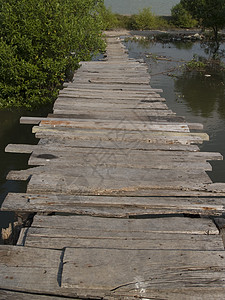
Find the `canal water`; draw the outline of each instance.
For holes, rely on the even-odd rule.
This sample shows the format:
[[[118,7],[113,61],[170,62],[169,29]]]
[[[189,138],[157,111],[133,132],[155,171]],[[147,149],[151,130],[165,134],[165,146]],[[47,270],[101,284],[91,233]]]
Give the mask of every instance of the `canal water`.
[[[204,132],[208,133],[210,137],[210,142],[206,142],[200,147],[204,151],[214,151],[219,152],[225,156],[225,80],[216,72],[212,72],[208,74],[203,74],[196,72],[187,72],[183,66],[185,62],[191,60],[194,55],[198,55],[207,56],[205,48],[199,42],[195,43],[185,43],[181,42],[171,43],[139,43],[128,40],[125,44],[129,50],[130,56],[136,58],[144,58],[149,67],[149,71],[151,75],[151,87],[163,89],[162,96],[167,99],[167,106],[179,115],[184,116],[188,122],[198,122],[204,124]],[[6,145],[12,143],[21,143],[36,144],[38,141],[31,132],[32,126],[18,124],[21,115],[31,115],[29,112],[12,112],[0,111],[0,118],[1,122],[0,127],[0,206],[8,192],[23,192],[27,189],[25,182],[6,181],[6,175],[11,170],[27,168],[28,155],[22,154],[8,154],[3,151]],[[225,162],[221,161],[212,162],[213,168],[213,172],[208,173],[214,182],[225,182]],[[13,214],[0,212],[0,229],[8,227],[9,223],[13,221]],[[31,113],[35,116],[46,116],[48,112],[51,112],[51,107],[48,107],[43,110]],[[225,50],[225,44],[220,48]]]
[[[205,142],[200,147],[202,151],[220,152],[225,158],[225,73],[220,74],[216,70],[212,70],[207,74],[199,72],[191,72],[186,70],[184,66],[186,62],[192,60],[195,56],[208,57],[207,47],[197,42],[178,42],[172,43],[136,42],[130,41],[125,43],[129,51],[130,56],[136,58],[144,58],[149,67],[149,71],[151,76],[151,86],[154,88],[163,88],[162,96],[167,99],[167,105],[180,116],[184,116],[188,122],[196,122],[204,125],[204,130],[210,137],[210,142]],[[225,161],[212,161],[213,171],[208,173],[211,179],[216,182],[225,182]],[[225,43],[220,46],[221,54],[225,49]],[[221,59],[225,64],[225,58]]]
[[[47,116],[48,113],[51,112],[51,106],[37,111],[32,112],[22,111],[0,111],[0,207],[4,199],[8,192],[26,192],[26,183],[21,181],[7,181],[6,179],[7,173],[11,170],[17,170],[26,169],[29,155],[23,154],[17,154],[5,153],[4,148],[9,144],[37,144],[38,140],[34,136],[32,133],[32,125],[22,125],[18,122],[21,116]],[[0,234],[2,228],[7,228],[10,223],[14,221],[14,214],[6,212],[0,212]]]
[[[106,6],[107,7],[111,7],[112,11],[116,13],[125,14],[129,14],[127,15],[138,13],[140,9],[151,7],[153,13],[160,16],[167,16],[171,14],[171,8],[175,5],[181,1],[178,0],[106,0],[104,1]]]

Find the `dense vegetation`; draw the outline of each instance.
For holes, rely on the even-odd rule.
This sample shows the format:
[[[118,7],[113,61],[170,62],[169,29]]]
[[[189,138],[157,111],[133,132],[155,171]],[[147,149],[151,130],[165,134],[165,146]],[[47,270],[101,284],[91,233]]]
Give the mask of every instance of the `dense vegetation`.
[[[214,36],[215,41],[218,41],[218,32],[219,30],[224,28],[225,26],[225,0],[181,0],[181,4],[194,18],[198,20],[199,24],[204,28],[210,28],[213,30]]]
[[[101,13],[103,6],[103,0],[1,0],[0,9],[0,107],[18,107],[22,106],[31,109],[50,102],[56,97],[59,87],[66,78],[71,75],[78,66],[79,61],[90,59],[92,54],[104,49],[104,42],[101,36],[102,29],[104,29]]]
[[[169,26],[168,22],[162,17],[155,16],[152,12],[150,8],[145,8],[142,10],[140,10],[138,14],[130,15],[131,16],[125,15],[121,15],[113,13],[112,13],[111,9],[106,9],[105,7],[104,12],[104,20],[107,29],[111,29],[122,28],[130,30],[140,30],[161,29],[167,29]]]
[[[171,8],[171,20],[174,25],[178,27],[185,28],[192,28],[197,26],[198,24],[197,20],[194,19],[190,13],[190,12],[185,9],[181,3],[178,3],[178,4]]]
[[[215,41],[218,41],[218,31],[225,27],[225,0],[182,0],[171,10],[171,20],[156,16],[152,12],[150,8],[145,8],[135,15],[125,16],[112,13],[110,9],[106,9],[103,0],[0,0],[0,107],[24,107],[32,109],[51,102],[56,98],[58,91],[64,81],[72,76],[80,61],[90,59],[93,54],[104,50],[105,44],[102,38],[102,31],[106,29],[125,28],[131,30],[166,29],[175,27],[188,28],[199,26],[213,29]]]

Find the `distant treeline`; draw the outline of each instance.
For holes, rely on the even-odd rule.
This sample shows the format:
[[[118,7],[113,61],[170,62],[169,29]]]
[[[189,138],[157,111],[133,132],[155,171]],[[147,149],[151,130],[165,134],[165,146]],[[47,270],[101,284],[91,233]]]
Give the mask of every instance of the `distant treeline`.
[[[118,28],[125,28],[129,30],[146,30],[157,29],[180,28],[193,28],[198,27],[204,29],[208,28],[212,30],[214,38],[214,40],[218,42],[218,32],[225,27],[225,0],[182,0],[171,9],[171,18],[160,17],[156,16],[152,13],[150,8],[145,8],[138,13],[130,16],[115,14],[109,9],[104,9],[104,20],[107,25],[107,29]]]

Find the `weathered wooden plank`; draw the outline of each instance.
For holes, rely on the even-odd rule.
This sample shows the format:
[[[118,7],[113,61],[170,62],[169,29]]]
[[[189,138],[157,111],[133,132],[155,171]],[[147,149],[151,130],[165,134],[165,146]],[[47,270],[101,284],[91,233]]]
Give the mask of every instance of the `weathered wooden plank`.
[[[60,295],[76,297],[76,291],[69,289],[65,289],[61,287],[62,267],[62,263],[63,251],[35,248],[12,246],[0,246],[0,289],[2,290],[19,291],[27,293],[35,293],[38,295],[53,295],[57,296]],[[93,291],[89,288],[88,291],[81,290],[79,293],[80,297],[88,298],[88,292],[94,297],[99,295],[103,296],[102,291]]]
[[[144,297],[151,297],[150,292],[148,295],[148,288],[159,288],[159,285],[166,289],[192,287],[196,287],[196,285],[202,289],[212,287],[225,288],[224,284],[225,278],[224,272],[225,268],[224,251],[192,251],[136,250],[129,251],[127,250],[83,249],[82,252],[77,249],[67,247],[63,261],[65,263],[63,268],[62,283],[62,287],[78,288],[103,288],[107,290],[115,290],[133,294]],[[141,289],[136,287],[142,286]]]
[[[33,175],[28,186],[28,193],[60,193],[82,195],[100,195],[135,196],[152,196],[154,195],[159,196],[161,192],[161,196],[170,195],[185,195],[185,190],[190,196],[190,191],[193,191],[192,195],[209,196],[217,195],[224,196],[225,190],[225,186],[221,184],[221,189],[213,188],[213,184],[207,183],[207,178],[203,173],[200,179],[198,174],[192,175],[190,179],[180,178],[176,179],[173,175],[171,179],[167,180],[161,177],[152,182],[149,178],[147,181],[141,180],[140,183],[134,180],[120,178],[116,179],[111,177],[106,179],[101,175],[90,177],[84,171],[83,175],[79,175],[75,174],[74,176],[53,174],[46,174],[45,179],[39,175]]]
[[[113,119],[117,117],[124,119],[131,117],[136,120],[142,120],[141,117],[156,116],[173,116],[176,114],[170,110],[166,109],[165,110],[159,109],[161,110],[155,109],[143,109],[139,108],[133,109],[130,108],[122,110],[118,109],[107,109],[107,114],[104,109],[95,109],[91,108],[93,109],[89,111],[86,109],[77,109],[76,113],[78,114],[89,115],[90,120],[94,117],[91,116],[95,115],[99,117],[100,118],[104,119],[104,117],[103,116],[109,114],[108,118],[113,118]],[[66,109],[54,109],[54,114],[71,114],[71,110],[64,108]]]
[[[129,156],[121,156],[117,157],[112,155],[107,155],[102,156],[102,153],[94,156],[90,153],[86,155],[81,154],[81,155],[61,157],[56,157],[52,154],[41,154],[37,157],[36,155],[32,155],[28,162],[28,165],[33,166],[49,166],[49,168],[68,168],[71,166],[75,167],[82,166],[94,166],[105,167],[112,168],[119,167],[140,169],[144,169],[148,168],[149,172],[151,169],[164,170],[173,170],[175,169],[183,171],[188,171],[189,169],[196,170],[212,171],[212,167],[209,163],[204,161],[200,162],[194,161],[186,161],[184,160],[180,162],[175,160],[165,159],[160,160],[158,157],[156,160],[147,161],[146,158],[142,157],[135,159]],[[44,170],[38,169],[28,169],[30,170],[14,171],[10,171],[6,178],[9,180],[19,180],[20,176],[24,177],[28,176],[28,177],[32,174],[38,174]]]
[[[135,119],[135,115],[131,116],[122,116],[118,114],[113,114],[113,116],[108,114],[106,115],[97,116],[96,114],[90,114],[89,112],[83,113],[69,112],[71,113],[65,114],[55,114],[57,113],[52,114],[48,114],[49,119],[50,118],[64,118],[69,119],[67,118],[74,119],[92,119],[111,120],[124,120],[128,121],[132,120],[147,121],[151,121],[156,122],[160,121],[173,122],[181,122],[185,123],[185,121],[184,117],[179,117],[173,114],[172,115],[158,116],[160,115],[155,116],[151,116],[149,115],[145,116],[141,116],[139,115]]]
[[[49,137],[55,137],[64,138],[80,140],[87,140],[91,141],[95,140],[104,141],[102,140],[119,141],[140,141],[150,143],[163,143],[168,144],[175,143],[186,144],[197,143],[201,143],[205,140],[209,140],[209,136],[205,133],[167,132],[160,131],[154,132],[145,131],[145,132],[138,130],[134,131],[130,130],[123,130],[118,132],[108,129],[100,130],[90,129],[80,130],[73,128],[68,128],[58,127],[58,126],[54,128],[45,126],[46,127],[34,126],[31,132],[35,133],[38,138]]]
[[[69,141],[60,143],[60,141],[47,139],[42,139],[38,145],[20,144],[9,144],[5,149],[6,152],[15,153],[25,153],[30,154],[34,151],[44,151],[44,153],[51,151],[57,151],[60,147],[61,151],[72,151],[75,153],[79,152],[86,153],[86,152],[99,153],[100,150],[102,154],[103,153],[111,153],[110,151],[117,153],[123,151],[129,150],[129,153],[140,151],[160,151],[168,153],[171,151],[178,151],[174,154],[180,155],[179,152],[183,152],[185,155],[185,152],[199,152],[199,148],[195,145],[183,145],[175,144],[171,145],[159,144],[148,144],[140,143],[137,145],[133,145],[132,150],[129,143],[121,143],[113,144],[110,142],[106,142],[98,144],[95,143],[91,144],[87,142]],[[210,152],[211,155],[205,160],[222,160],[222,154]]]
[[[129,150],[128,153],[138,153],[140,151],[161,151],[162,156],[164,152],[169,153],[172,151],[176,151],[174,154],[179,156],[186,152],[199,152],[199,148],[195,145],[177,145],[151,144],[143,145],[143,143],[138,144],[138,146],[134,145],[133,149],[130,149],[130,145],[125,143],[120,143],[115,145],[106,142],[99,144],[94,143],[90,145],[87,143],[74,143],[70,141],[60,143],[60,141],[55,140],[50,140],[42,139],[38,145],[20,144],[8,144],[6,148],[5,147],[5,152],[14,153],[25,153],[30,154],[34,151],[41,151],[44,153],[51,151],[58,151],[60,147],[60,150],[68,152],[72,150],[74,154],[77,153],[86,153],[91,151],[91,153],[99,153],[99,152],[108,154],[112,153],[117,153],[123,151]],[[204,160],[221,160],[223,159],[222,155],[218,153],[210,152],[207,158],[206,156]],[[200,153],[205,153],[204,151]]]
[[[106,95],[106,96],[110,94],[117,95],[122,96],[120,95],[133,96],[142,96],[151,95],[157,93],[161,93],[164,91],[161,89],[157,89],[149,87],[143,90],[143,89],[136,89],[124,90],[121,86],[121,90],[120,87],[112,85],[112,89],[108,86],[94,85],[90,87],[86,86],[88,85],[82,84],[81,86],[77,86],[75,81],[74,83],[69,83],[67,87],[60,91],[59,94],[65,92],[69,91],[84,94],[88,93],[89,94],[94,93],[94,94],[98,93]],[[118,89],[113,89],[116,88]]]
[[[73,230],[82,231],[86,230],[89,231],[99,231],[100,236],[104,232],[116,232],[118,238],[121,233],[124,238],[126,234],[132,234],[136,232],[149,233],[156,233],[160,234],[164,233],[171,234],[201,234],[210,235],[219,234],[219,231],[211,219],[207,218],[200,218],[169,217],[141,219],[119,219],[111,218],[113,219],[102,218],[78,216],[66,216],[66,222],[64,222],[64,216],[47,216],[35,215],[32,227],[49,228],[61,228]]]
[[[145,249],[151,250],[155,249],[174,250],[209,250],[213,251],[218,250],[224,251],[223,241],[219,235],[210,235],[174,234],[133,232],[129,233],[122,232],[118,234],[115,232],[107,232],[105,231],[100,233],[97,231],[74,230],[72,231],[63,229],[45,228],[38,228],[32,227],[26,231],[26,235],[23,235],[23,245],[27,247],[36,247],[52,249],[62,249],[70,247],[77,248],[88,248],[111,249],[123,249],[132,250]]]
[[[94,120],[89,120],[89,121],[81,119],[82,120],[58,119],[43,119],[40,124],[40,126],[51,126],[56,127],[56,126],[72,128],[76,128],[99,129],[106,129],[123,130],[127,130],[150,131],[173,131],[186,132],[190,132],[188,125],[182,123],[178,123],[154,122],[134,122],[122,121],[120,122],[116,121]]]
[[[151,189],[170,189],[207,190],[208,186],[211,182],[211,180],[205,172],[200,170],[182,171],[149,169],[126,168],[124,167],[110,168],[102,166],[88,166],[78,166],[71,168],[60,169],[58,170],[42,167],[45,175],[43,180],[43,173],[33,175],[28,186],[28,191],[33,193],[42,193],[46,192],[86,194],[86,193],[96,195],[122,195],[120,194],[128,195],[131,191],[133,196],[140,192],[140,191],[148,193]],[[221,190],[224,191],[224,184]]]
[[[54,271],[58,270],[60,259],[61,252],[59,251],[51,251],[44,249],[40,251],[39,249],[26,249],[22,247],[9,246],[3,245],[5,246],[0,246],[0,266],[4,266],[5,265],[15,267],[19,267],[19,266],[23,267],[32,268],[33,266],[38,267],[41,269],[47,268],[51,268],[56,270]],[[0,286],[1,284],[1,279],[0,281]]]
[[[132,78],[125,78],[127,77],[121,78],[105,78],[91,77],[89,78],[75,78],[76,82],[78,83],[83,82],[97,83],[110,84],[137,84],[137,83],[141,85],[144,84],[144,85],[149,83],[150,81],[150,79],[146,78],[136,78],[138,77]]]
[[[189,198],[185,197],[123,197],[89,196],[63,195],[46,195],[9,193],[3,203],[1,209],[3,211],[13,211],[38,212],[54,212],[75,213],[108,216],[112,215],[122,217],[130,215],[163,214],[178,214],[183,213],[207,215],[218,215],[224,213],[225,207],[224,202],[224,198],[217,197],[199,198],[193,197]]]
[[[14,291],[0,290],[0,300],[37,300],[56,300],[56,297],[54,296],[49,296],[38,294],[40,295],[35,294],[19,292]],[[57,299],[68,300],[68,298],[66,297],[62,297],[58,296]],[[72,299],[79,299],[77,298],[69,298]]]
[[[80,102],[79,103],[75,101],[72,103],[63,102],[59,103],[56,101],[54,105],[54,109],[57,110],[61,110],[59,109],[65,110],[69,108],[72,110],[73,109],[81,110],[88,109],[97,109],[101,110],[110,111],[115,109],[115,111],[126,111],[130,109],[139,110],[147,110],[145,111],[154,110],[167,110],[168,108],[166,104],[158,102],[150,103],[134,103],[126,104],[128,103],[123,104],[113,103],[102,103],[98,102],[94,103],[90,102],[89,103],[83,102],[84,101]]]
[[[68,94],[73,94],[73,95],[78,97],[89,96],[93,96],[98,98],[101,97],[104,99],[106,98],[117,97],[123,99],[124,96],[126,98],[124,99],[131,98],[142,98],[140,99],[147,97],[160,97],[160,96],[157,89],[150,89],[146,91],[141,91],[143,90],[138,91],[122,90],[109,90],[94,89],[94,90],[86,88],[87,89],[82,89],[74,87],[75,88],[69,87],[67,87],[59,92],[59,95]]]
[[[127,91],[128,93],[131,91],[140,93],[143,92],[150,92],[152,91],[157,93],[161,93],[164,91],[161,89],[152,89],[150,85],[149,84],[143,85],[138,85],[132,84],[134,85],[120,84],[106,84],[108,85],[100,84],[91,84],[90,82],[88,83],[79,83],[79,84],[75,81],[71,83],[68,83],[67,87],[70,88],[75,88],[87,90],[87,89],[94,90],[114,91]]]
[[[189,164],[196,163],[196,167],[199,165],[201,169],[201,164],[211,160],[220,160],[222,156],[218,155],[215,153],[183,151],[150,150],[146,151],[136,150],[128,150],[118,147],[116,150],[98,147],[88,148],[77,147],[70,145],[59,148],[60,143],[56,144],[54,144],[31,146],[27,145],[21,147],[21,151],[28,152],[28,149],[33,152],[31,159],[38,161],[42,164],[45,164],[51,161],[53,163],[61,162],[75,164],[80,161],[86,163],[93,161],[97,164],[101,164],[105,163],[108,164],[116,162],[124,164],[127,163],[135,164],[137,162],[145,164],[145,167],[154,168],[150,166],[154,166],[157,168],[167,168],[166,165],[172,163],[181,163],[181,167],[183,162]],[[13,145],[6,148],[7,151],[15,152]],[[155,165],[156,161],[159,165]]]
[[[71,119],[49,118],[29,118],[23,117],[25,118],[21,118],[21,124],[40,124],[40,126],[57,126],[75,128],[79,128],[112,129],[119,130],[123,129],[130,130],[139,130],[144,131],[148,130],[159,131],[171,131],[190,132],[189,128],[191,124],[167,122],[159,121],[161,122],[130,122],[125,120],[118,122],[118,120],[113,120],[109,121],[103,120],[99,120]]]
[[[89,102],[93,104],[98,103],[103,105],[107,104],[128,105],[126,106],[133,105],[152,103],[165,103],[166,99],[156,95],[152,96],[146,96],[141,98],[137,97],[132,97],[134,98],[124,96],[120,98],[119,96],[117,97],[107,97],[95,95],[90,96],[78,96],[71,94],[61,94],[63,95],[59,95],[55,103],[58,104],[72,105],[77,104],[84,104],[88,102]]]
[[[214,299],[219,300],[223,299],[224,295],[224,288],[208,288],[208,290],[205,286],[204,289],[197,287],[193,288],[187,287],[186,288],[172,289],[158,289],[160,288],[155,289],[151,288],[152,289],[148,289],[149,297],[150,298],[146,298],[147,296],[145,292],[144,299],[161,299],[170,300],[168,299],[178,300],[182,299],[187,300],[203,300]],[[133,295],[120,292],[112,291],[114,292],[108,293],[107,294],[106,299],[109,300],[120,299],[129,300],[133,300],[137,299],[137,295]],[[140,283],[139,291],[140,289],[140,292],[142,288]],[[139,296],[139,298],[143,299],[143,296]],[[139,287],[136,287],[136,291],[137,289]]]
[[[150,77],[149,73],[145,72],[137,72],[136,74],[132,72],[112,72],[105,72],[103,71],[98,73],[94,72],[93,73],[87,72],[86,73],[82,72],[76,73],[75,78],[76,82],[79,82],[79,80],[94,80],[99,81],[97,80],[108,81],[124,82],[127,83],[132,82],[136,84],[139,82],[149,83]],[[138,73],[138,78],[137,76]]]
[[[203,129],[203,125],[198,123],[187,123],[187,124],[176,122],[170,122],[160,121],[160,120],[157,122],[137,122],[139,124],[143,126],[144,127],[149,124],[150,126],[152,124],[153,126],[153,123],[161,125],[166,125],[167,123],[169,127],[170,123],[171,125],[184,126],[188,126],[189,129],[194,129],[201,130]],[[69,118],[68,119],[64,118],[53,118],[35,117],[21,117],[20,119],[20,123],[23,124],[30,124],[37,125],[42,121],[48,120],[51,121],[58,120],[58,121],[62,120],[67,121],[72,121],[73,119]],[[76,120],[77,121],[84,121],[84,119],[74,119],[74,121]],[[116,120],[111,120],[112,123],[119,122]],[[131,123],[129,122],[124,120],[123,123]],[[105,120],[98,120],[101,122],[105,122]],[[88,120],[91,121],[96,121],[94,120]],[[134,123],[136,123],[135,122],[131,122]]]
[[[39,157],[33,156],[30,158],[28,164],[31,166],[49,166],[48,168],[54,169],[61,168],[63,169],[71,167],[85,166],[89,165],[90,166],[106,167],[111,168],[119,167],[140,169],[144,169],[148,168],[148,170],[154,169],[161,170],[173,170],[175,169],[183,171],[187,171],[190,169],[197,170],[212,171],[212,166],[207,162],[195,162],[193,161],[189,162],[185,160],[181,162],[177,161],[163,160],[152,160],[148,162],[144,159],[136,159],[134,162],[132,157],[124,157],[124,161],[122,156],[118,157],[110,157],[106,154],[104,158],[101,154],[94,157],[90,153],[87,157],[84,155],[80,155],[68,157],[56,157],[51,154],[40,154]],[[44,169],[33,168],[31,169],[16,171],[13,170],[8,173],[7,178],[9,180],[26,180],[33,174],[38,174],[43,173]]]

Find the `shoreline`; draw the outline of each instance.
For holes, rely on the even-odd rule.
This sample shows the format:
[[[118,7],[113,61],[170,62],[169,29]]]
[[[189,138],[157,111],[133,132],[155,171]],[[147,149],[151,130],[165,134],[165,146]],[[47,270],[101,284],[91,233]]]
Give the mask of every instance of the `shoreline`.
[[[186,29],[176,28],[178,29],[152,30],[134,30],[118,29],[105,31],[105,34],[107,31],[107,35],[112,36],[119,37],[123,36],[125,38],[133,38],[138,40],[145,39],[154,40],[156,36],[158,41],[166,42],[181,41],[200,41],[204,40],[208,38],[206,35],[211,31],[207,30],[203,32],[202,29],[198,28],[194,29]],[[224,41],[225,39],[225,30],[219,31],[222,36],[222,41]]]

